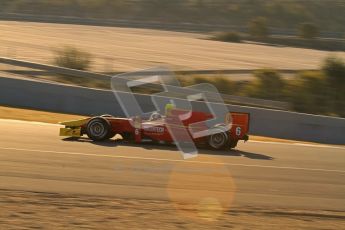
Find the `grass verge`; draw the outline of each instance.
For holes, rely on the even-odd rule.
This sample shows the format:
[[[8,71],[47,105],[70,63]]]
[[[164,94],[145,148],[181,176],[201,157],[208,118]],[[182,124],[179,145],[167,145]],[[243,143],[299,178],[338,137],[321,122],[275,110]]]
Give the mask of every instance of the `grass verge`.
[[[0,118],[3,119],[11,119],[29,121],[33,121],[49,123],[57,124],[58,122],[66,120],[71,120],[76,119],[83,118],[86,116],[77,115],[65,114],[57,113],[42,111],[28,109],[16,108],[8,107],[4,106],[0,106]]]

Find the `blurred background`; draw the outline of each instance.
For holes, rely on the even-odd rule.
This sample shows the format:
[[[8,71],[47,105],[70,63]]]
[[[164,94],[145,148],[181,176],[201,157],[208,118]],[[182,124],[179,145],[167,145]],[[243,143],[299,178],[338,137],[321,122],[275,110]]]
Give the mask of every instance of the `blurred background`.
[[[345,117],[345,16],[345,1],[339,0],[274,0],[270,1],[260,0],[178,0],[174,1],[164,0],[33,0],[0,0],[0,55],[5,58],[75,69],[100,74],[90,78],[61,73],[52,69],[29,68],[21,63],[0,62],[0,70],[11,74],[40,79],[97,88],[109,89],[109,80],[98,76],[110,76],[118,73],[165,65],[173,69],[184,86],[205,82],[214,84],[222,94],[233,96],[227,98],[227,102],[237,104],[341,117]]]

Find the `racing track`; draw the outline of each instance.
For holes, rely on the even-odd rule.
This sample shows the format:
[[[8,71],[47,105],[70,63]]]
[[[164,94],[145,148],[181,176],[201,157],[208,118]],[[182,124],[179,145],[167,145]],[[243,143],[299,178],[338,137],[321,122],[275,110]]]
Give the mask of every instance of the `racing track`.
[[[6,120],[0,120],[0,191],[30,191],[46,193],[77,194],[146,200],[177,202],[190,202],[203,196],[205,190],[208,196],[226,200],[228,207],[262,207],[269,209],[289,208],[296,210],[332,210],[343,214],[345,210],[345,148],[340,146],[256,142],[240,143],[237,151],[225,152],[217,152],[209,150],[200,150],[200,155],[195,159],[184,161],[178,151],[173,146],[149,145],[132,145],[113,140],[102,143],[94,143],[86,139],[75,140],[63,139],[57,136],[59,126],[48,124]]]

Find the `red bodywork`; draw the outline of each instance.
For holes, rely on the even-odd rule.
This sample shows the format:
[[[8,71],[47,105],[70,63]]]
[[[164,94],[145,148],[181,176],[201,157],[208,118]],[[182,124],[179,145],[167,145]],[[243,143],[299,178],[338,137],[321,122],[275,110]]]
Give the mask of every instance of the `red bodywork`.
[[[132,139],[139,143],[144,139],[150,139],[157,142],[162,141],[169,143],[174,142],[173,138],[170,133],[168,127],[173,127],[175,133],[181,133],[181,135],[185,135],[187,130],[191,124],[212,119],[212,115],[207,113],[195,111],[188,112],[188,115],[186,119],[180,121],[179,115],[187,113],[186,111],[174,109],[170,114],[160,119],[154,120],[142,120],[139,118],[129,118],[103,117],[110,123],[113,133],[119,134],[124,137]],[[232,119],[232,124],[231,129],[227,131],[229,136],[233,141],[244,140],[248,140],[249,122],[249,114],[245,113],[239,113],[235,112],[233,113],[229,113]],[[206,143],[208,136],[193,138],[189,131],[187,131],[187,135],[197,144]],[[207,128],[205,124],[199,123],[201,129]],[[227,124],[230,119],[228,117],[224,119],[224,124]],[[85,130],[85,124],[82,128]]]

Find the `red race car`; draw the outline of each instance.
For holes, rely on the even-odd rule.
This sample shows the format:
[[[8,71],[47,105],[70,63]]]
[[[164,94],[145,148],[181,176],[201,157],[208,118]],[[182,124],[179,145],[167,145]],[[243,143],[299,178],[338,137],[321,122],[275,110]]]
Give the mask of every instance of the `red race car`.
[[[179,141],[184,139],[183,133],[188,140],[192,140],[196,146],[203,146],[207,145],[214,149],[235,148],[239,140],[248,141],[249,119],[249,114],[236,112],[227,114],[224,118],[224,123],[217,124],[210,129],[217,130],[208,135],[194,138],[189,128],[190,124],[201,124],[200,129],[206,127],[201,127],[204,121],[212,119],[212,115],[204,112],[190,111],[187,118],[179,122],[175,122],[179,114],[187,112],[173,108],[169,113],[164,116],[154,112],[149,119],[141,119],[140,117],[128,118],[124,118],[114,117],[110,115],[104,115],[96,117],[92,117],[80,120],[61,122],[66,127],[60,129],[60,136],[79,137],[85,134],[91,139],[95,141],[101,141],[109,139],[113,137],[117,134],[121,135],[124,140],[132,141],[139,143],[146,140],[150,140],[154,142],[177,143],[171,134],[171,130],[174,129],[175,137],[179,135]],[[229,129],[225,128],[227,124],[231,124]]]

